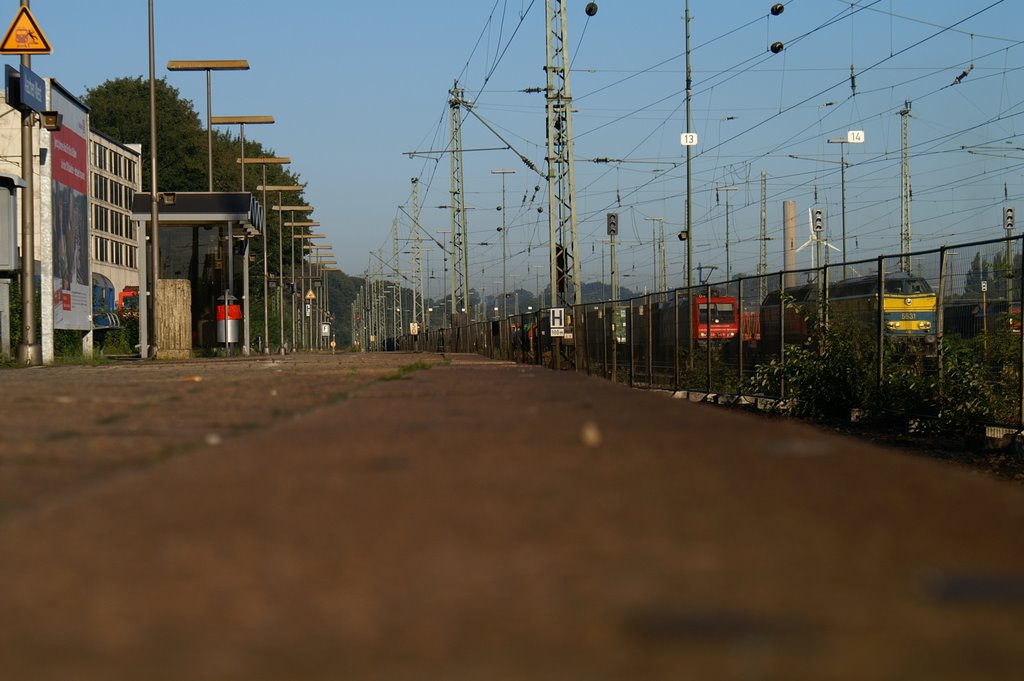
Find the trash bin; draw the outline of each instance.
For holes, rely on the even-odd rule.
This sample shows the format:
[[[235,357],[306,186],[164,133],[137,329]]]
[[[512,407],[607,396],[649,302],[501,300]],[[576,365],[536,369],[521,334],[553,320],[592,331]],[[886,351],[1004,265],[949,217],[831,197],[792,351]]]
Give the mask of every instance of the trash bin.
[[[224,304],[225,296],[218,297],[218,304],[216,308],[217,330],[217,343],[239,343],[241,336],[242,318],[241,307],[234,296],[228,295],[227,300],[227,305]]]

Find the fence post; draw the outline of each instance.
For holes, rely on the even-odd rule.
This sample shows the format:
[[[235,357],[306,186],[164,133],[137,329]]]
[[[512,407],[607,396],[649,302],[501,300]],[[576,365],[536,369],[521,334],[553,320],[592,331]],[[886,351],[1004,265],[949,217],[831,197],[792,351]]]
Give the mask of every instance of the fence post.
[[[1018,244],[1022,251],[1020,274],[1019,273],[1020,310],[1017,316],[1017,321],[1019,328],[1019,352],[1018,377],[1019,381],[1018,404],[1017,445],[1021,444],[1020,440],[1021,434],[1024,430],[1024,239],[1017,237]],[[1010,265],[1012,269],[1012,256]],[[1012,309],[1007,311],[1012,314]]]
[[[784,400],[786,396],[786,386],[785,373],[786,363],[785,359],[786,355],[785,350],[785,329],[786,307],[785,300],[786,284],[786,275],[784,269],[779,275],[780,281],[778,311],[780,317],[779,322],[779,359],[782,370],[780,382],[780,400]]]
[[[637,298],[630,298],[630,318],[629,322],[626,326],[626,344],[629,345],[630,364],[629,379],[631,389],[633,386],[633,302]]]
[[[738,376],[740,382],[742,383],[744,372],[744,354],[743,350],[744,344],[743,338],[744,334],[743,297],[743,278],[737,279],[737,300],[735,313],[738,324],[737,327],[738,331],[736,340],[737,344]]]
[[[706,284],[705,292],[706,296],[705,308],[706,314],[706,334],[705,343],[706,365],[706,394],[710,395],[712,391],[712,373],[711,350],[711,288],[710,284]]]
[[[646,353],[647,373],[647,383],[649,389],[654,387],[654,379],[653,374],[654,370],[653,355],[653,296],[645,296],[645,304],[647,316],[647,349]]]
[[[680,352],[681,350],[679,342],[679,289],[673,289],[673,355],[674,383],[673,387],[675,391],[679,391],[680,387]]]
[[[942,344],[944,325],[944,303],[946,283],[947,249],[945,245],[939,248],[939,285],[937,295],[936,323],[937,327],[935,331],[936,340],[937,366],[940,389],[942,388],[942,383],[944,379],[944,356]]]
[[[884,256],[878,256],[878,264],[876,301],[877,311],[877,363],[876,388],[880,392],[884,374],[884,332],[885,326],[884,321],[885,317],[884,298],[885,285],[884,266]]]
[[[618,341],[615,337],[615,326],[618,322],[616,301],[612,300],[611,303],[611,334],[611,383],[618,383]],[[607,343],[609,339],[605,338],[604,342]]]

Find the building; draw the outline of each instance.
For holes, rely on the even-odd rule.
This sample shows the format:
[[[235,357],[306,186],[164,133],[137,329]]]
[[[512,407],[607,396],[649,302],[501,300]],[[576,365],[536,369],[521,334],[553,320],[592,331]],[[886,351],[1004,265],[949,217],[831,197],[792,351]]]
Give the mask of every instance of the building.
[[[95,130],[89,130],[89,225],[90,229],[93,301],[93,329],[100,329],[117,324],[116,309],[123,300],[131,307],[137,307],[137,292],[139,284],[139,245],[138,224],[131,219],[132,207],[135,194],[141,191],[141,144],[121,144]]]
[[[117,292],[138,284],[139,247],[137,227],[130,219],[132,202],[141,185],[141,146],[126,146],[90,129],[88,109],[53,78],[45,79],[46,107],[62,116],[60,126],[47,129],[37,123],[32,132],[32,196],[19,195],[16,243],[21,244],[21,213],[30,206],[33,213],[35,262],[31,264],[42,304],[38,340],[44,363],[53,360],[55,333],[61,330],[81,332],[84,352],[92,351],[94,331],[107,329],[117,324],[116,310]],[[21,161],[21,111],[8,103],[4,91],[0,103],[0,172],[25,177]]]

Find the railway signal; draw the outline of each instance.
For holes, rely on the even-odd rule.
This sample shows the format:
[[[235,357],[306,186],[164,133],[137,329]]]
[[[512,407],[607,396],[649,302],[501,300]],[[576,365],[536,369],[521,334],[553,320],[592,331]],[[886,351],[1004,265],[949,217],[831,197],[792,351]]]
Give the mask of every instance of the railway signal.
[[[607,233],[609,236],[613,236],[617,235],[618,231],[618,213],[610,212],[607,215]]]
[[[824,227],[823,222],[823,210],[819,208],[815,208],[813,211],[813,228],[815,232],[822,232]]]
[[[1004,226],[1008,233],[1013,231],[1014,225],[1014,208],[1009,206],[1004,208]]]

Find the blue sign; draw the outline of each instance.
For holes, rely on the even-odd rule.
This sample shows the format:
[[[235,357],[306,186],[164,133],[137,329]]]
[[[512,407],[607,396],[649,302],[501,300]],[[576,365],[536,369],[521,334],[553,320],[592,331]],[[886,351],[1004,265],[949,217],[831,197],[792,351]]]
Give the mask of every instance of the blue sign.
[[[20,65],[20,100],[22,107],[28,108],[38,112],[46,111],[46,94],[45,81],[39,76],[24,65]]]
[[[32,110],[38,112],[46,111],[45,81],[31,70],[24,66],[20,67],[19,71],[6,64],[5,68],[6,76],[5,80],[7,101],[10,105],[23,110]]]

